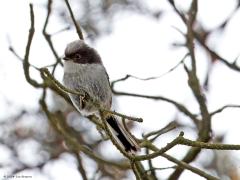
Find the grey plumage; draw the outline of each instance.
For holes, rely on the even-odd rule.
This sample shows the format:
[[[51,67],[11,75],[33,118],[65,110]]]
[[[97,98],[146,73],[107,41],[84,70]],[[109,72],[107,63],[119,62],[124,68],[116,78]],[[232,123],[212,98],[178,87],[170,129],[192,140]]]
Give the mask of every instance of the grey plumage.
[[[104,108],[110,110],[111,108],[112,94],[107,73],[102,63],[101,59],[96,50],[92,48],[85,44],[83,40],[78,40],[73,42],[68,45],[65,51],[64,64],[64,73],[63,82],[65,86],[71,89],[76,90],[84,90],[89,94],[91,98],[98,101]],[[114,137],[120,146],[125,149],[125,151],[133,153],[138,150],[138,145],[128,132],[120,125],[114,116],[110,116],[105,119]],[[85,116],[93,114],[98,115],[98,109],[94,105],[90,104],[86,104],[82,103],[81,99],[78,95],[69,94],[70,98],[74,105],[81,114]]]
[[[66,61],[64,64],[64,72],[65,70],[63,81],[64,85],[69,88],[75,90],[83,89],[84,90],[93,98],[99,101],[106,109],[110,109],[111,107],[112,92],[111,91],[107,75],[105,69],[102,65],[98,64],[80,64],[74,63],[70,61]],[[82,115],[88,115],[92,114],[97,113],[97,109],[94,107],[84,107],[84,109],[81,109],[80,98],[76,95],[70,94],[70,97],[75,106]]]
[[[68,44],[65,50],[65,56],[69,56],[69,55],[77,53],[79,50],[87,48],[90,48],[87,44],[83,43],[85,42],[81,40],[77,40],[75,41],[74,41]]]

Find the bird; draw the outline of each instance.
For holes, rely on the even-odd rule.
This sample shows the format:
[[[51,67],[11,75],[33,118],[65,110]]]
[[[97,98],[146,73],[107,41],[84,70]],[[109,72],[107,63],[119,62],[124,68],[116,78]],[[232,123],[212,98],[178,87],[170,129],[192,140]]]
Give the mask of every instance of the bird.
[[[111,110],[112,100],[112,91],[110,85],[109,78],[100,56],[96,50],[84,42],[85,41],[80,39],[72,42],[67,45],[65,51],[65,56],[63,57],[64,63],[64,67],[63,84],[68,88],[74,90],[80,91],[84,91],[99,104],[105,109]],[[128,153],[135,154],[139,149],[138,143],[135,140],[124,128],[118,121],[116,117],[112,114],[104,118],[113,136],[117,143],[121,146],[124,151]],[[69,96],[72,102],[75,107],[80,113],[83,116],[95,115],[101,118],[98,107],[92,103],[86,103],[79,95],[68,93]]]

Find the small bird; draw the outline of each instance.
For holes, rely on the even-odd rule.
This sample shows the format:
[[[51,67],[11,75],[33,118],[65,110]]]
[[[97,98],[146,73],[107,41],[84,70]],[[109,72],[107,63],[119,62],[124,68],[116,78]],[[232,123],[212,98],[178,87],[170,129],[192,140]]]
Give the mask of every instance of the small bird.
[[[66,87],[70,89],[77,90],[83,90],[88,93],[88,95],[99,103],[103,107],[108,110],[112,109],[111,108],[112,98],[112,92],[110,86],[108,75],[100,57],[96,50],[87,45],[83,40],[77,40],[68,44],[65,50],[64,65],[64,71],[63,82]],[[126,152],[131,153],[136,153],[139,148],[137,143],[131,136],[122,126],[116,119],[112,114],[105,119],[115,139],[118,143]],[[71,100],[73,104],[80,113],[80,114],[84,116],[93,115],[93,114],[99,116],[98,108],[92,104],[88,103],[84,103],[82,97],[73,94],[69,94]]]

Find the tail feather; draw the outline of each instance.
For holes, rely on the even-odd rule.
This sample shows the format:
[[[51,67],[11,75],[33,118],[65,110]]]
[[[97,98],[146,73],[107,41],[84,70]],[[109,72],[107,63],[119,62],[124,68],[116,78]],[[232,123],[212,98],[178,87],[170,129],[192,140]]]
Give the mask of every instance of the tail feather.
[[[113,116],[109,116],[106,120],[111,129],[112,132],[115,138],[120,145],[124,148],[126,152],[136,153],[138,151],[139,147],[135,140],[133,139],[129,133],[125,130],[124,129],[117,121]]]

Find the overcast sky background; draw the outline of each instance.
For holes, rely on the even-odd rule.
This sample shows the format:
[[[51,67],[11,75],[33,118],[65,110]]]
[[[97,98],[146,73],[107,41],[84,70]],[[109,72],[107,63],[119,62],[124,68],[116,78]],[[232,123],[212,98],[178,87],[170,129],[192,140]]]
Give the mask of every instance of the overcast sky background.
[[[113,32],[98,39],[92,46],[96,48],[100,54],[111,80],[117,79],[129,74],[144,78],[163,74],[173,67],[183,58],[187,51],[183,48],[178,49],[170,47],[172,42],[183,42],[183,36],[173,28],[176,27],[185,32],[185,28],[178,16],[173,13],[172,9],[165,0],[151,0],[148,5],[153,8],[166,10],[162,18],[158,21],[130,12],[122,12],[114,17]],[[0,20],[1,24],[0,33],[0,80],[1,84],[0,93],[0,119],[10,115],[16,113],[18,108],[37,109],[40,91],[31,87],[25,80],[23,72],[22,63],[16,59],[8,49],[9,43],[13,45],[19,55],[23,57],[30,25],[29,16],[29,1],[10,0],[2,2],[0,9]],[[194,112],[198,113],[198,107],[187,84],[187,75],[181,66],[172,72],[156,80],[142,81],[131,79],[117,85],[116,89],[123,91],[153,95],[161,95],[185,104]],[[143,132],[147,132],[161,128],[176,116],[176,107],[163,102],[129,97],[116,97],[116,103],[117,111],[133,116],[142,117],[145,121],[135,127],[133,133],[140,137]],[[211,74],[209,91],[206,95],[210,112],[226,104],[240,104],[240,74],[231,70],[221,63],[215,63]],[[240,54],[239,44],[240,40],[240,12],[238,11],[230,21],[224,33],[216,33],[210,37],[209,43],[219,54],[227,59],[234,61]],[[47,10],[43,6],[46,0],[33,1],[35,14],[36,30],[30,56],[30,62],[39,68],[54,62],[54,58],[46,42],[41,33]],[[232,11],[236,4],[236,0],[200,0],[199,5],[199,19],[206,29],[212,29],[221,23]],[[225,143],[232,143],[239,144],[240,128],[239,120],[240,114],[240,109],[229,109],[213,117],[212,125],[215,134],[226,133]],[[67,154],[57,163],[45,168],[45,173],[50,174],[53,180],[60,180],[69,179],[76,180],[80,178],[75,168],[70,165],[73,159]],[[78,38],[74,29],[54,36],[53,41],[58,53],[62,56],[67,43]],[[207,69],[209,57],[200,49],[196,46],[197,64],[197,69],[200,81],[203,82]],[[56,16],[54,10],[50,20],[48,32],[55,32],[64,27]],[[169,133],[157,141],[158,145],[163,146],[177,134]],[[185,170],[180,179],[202,179]],[[184,155],[178,152],[187,148],[180,146],[169,151],[179,158]],[[165,167],[171,163],[159,158],[154,161],[159,167]],[[35,171],[34,180],[44,180],[47,178]],[[6,152],[0,147],[0,161],[7,157]],[[178,2],[176,7],[187,8],[190,1],[184,1],[184,5]],[[192,139],[196,137],[192,132],[185,132],[185,136]],[[63,72],[59,67],[57,71],[57,78],[61,80]],[[189,119],[185,118],[178,114],[184,123],[192,123]],[[32,71],[33,76],[40,80],[37,72]],[[166,174],[172,171],[161,171],[161,175]],[[7,106],[6,101],[10,102],[12,106]],[[60,172],[64,167],[64,176]],[[234,152],[239,156],[240,152]],[[0,169],[0,177],[2,172]]]

